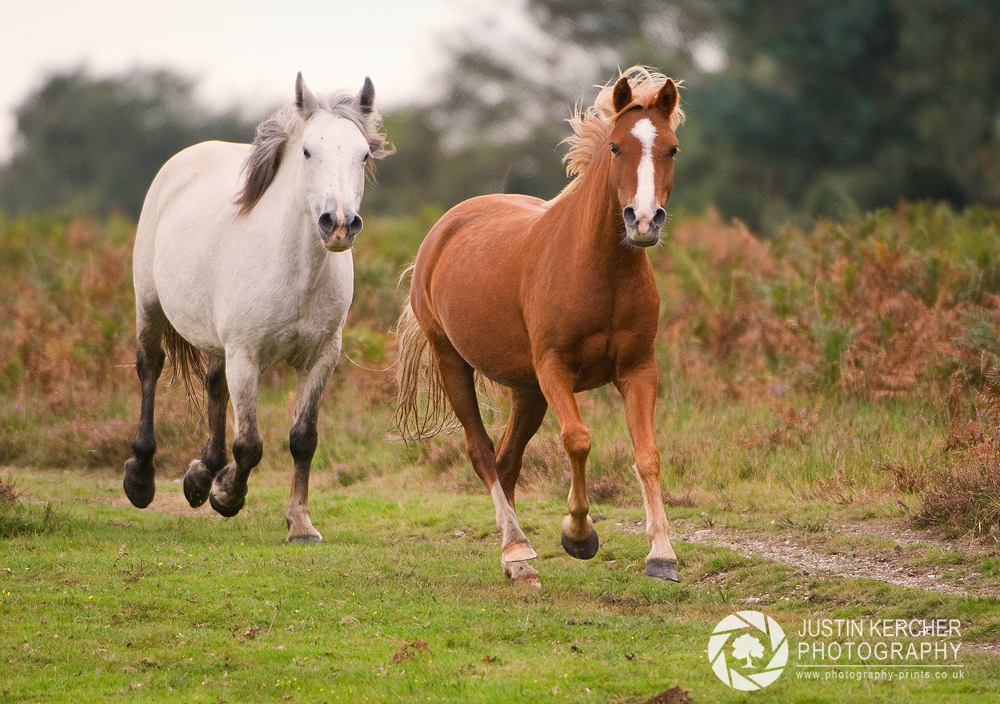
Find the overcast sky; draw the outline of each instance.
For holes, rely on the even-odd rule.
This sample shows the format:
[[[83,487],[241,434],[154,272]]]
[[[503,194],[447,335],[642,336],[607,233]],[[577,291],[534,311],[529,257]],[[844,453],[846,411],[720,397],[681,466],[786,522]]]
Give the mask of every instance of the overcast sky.
[[[432,79],[445,65],[443,44],[456,28],[488,13],[513,13],[522,0],[241,0],[0,0],[0,162],[10,157],[15,126],[14,110],[52,73],[84,66],[96,77],[118,74],[135,67],[170,68],[199,79],[199,97],[221,108],[239,104],[258,110],[291,100],[296,72],[301,70],[310,87],[321,92],[359,87],[367,74],[375,81],[378,102],[389,107],[415,100],[432,87]]]

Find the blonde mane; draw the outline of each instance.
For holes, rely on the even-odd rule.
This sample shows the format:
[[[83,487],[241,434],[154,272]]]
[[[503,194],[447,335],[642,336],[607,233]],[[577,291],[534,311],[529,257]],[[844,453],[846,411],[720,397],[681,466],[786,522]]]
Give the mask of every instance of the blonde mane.
[[[622,72],[620,76],[601,87],[593,105],[583,110],[578,106],[574,115],[568,119],[574,133],[562,142],[569,145],[569,150],[563,159],[568,175],[573,178],[563,191],[565,193],[573,189],[580,181],[580,177],[584,175],[598,148],[607,138],[620,114],[636,106],[645,107],[654,100],[658,92],[668,79],[665,75],[643,66],[634,66]],[[620,112],[615,111],[613,105],[614,84],[623,76],[627,77],[633,94],[633,101]],[[675,130],[686,118],[678,103],[669,120],[671,129]],[[682,81],[675,81],[679,86]]]

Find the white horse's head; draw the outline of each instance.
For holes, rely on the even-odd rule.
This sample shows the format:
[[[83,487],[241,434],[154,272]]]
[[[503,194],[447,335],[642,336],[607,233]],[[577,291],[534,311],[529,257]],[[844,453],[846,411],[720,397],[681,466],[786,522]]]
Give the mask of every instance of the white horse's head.
[[[363,87],[354,100],[354,105],[344,102],[340,110],[325,110],[306,85],[300,72],[296,82],[296,103],[305,121],[299,153],[300,163],[301,192],[305,198],[308,212],[313,218],[324,246],[330,251],[342,251],[350,248],[363,226],[359,211],[364,189],[367,163],[373,158],[369,141],[354,120],[342,114],[354,106],[360,117],[369,115],[374,107],[374,87],[372,81],[366,77]]]
[[[259,125],[253,147],[244,168],[246,176],[243,188],[235,201],[241,215],[247,215],[263,197],[277,175],[279,167],[291,170],[299,209],[305,214],[326,249],[337,252],[349,249],[363,224],[359,212],[366,178],[374,173],[374,161],[392,153],[394,149],[380,132],[381,118],[374,106],[375,91],[372,81],[368,77],[357,96],[342,91],[328,98],[317,98],[306,85],[300,72],[295,83],[295,104],[280,110]]]

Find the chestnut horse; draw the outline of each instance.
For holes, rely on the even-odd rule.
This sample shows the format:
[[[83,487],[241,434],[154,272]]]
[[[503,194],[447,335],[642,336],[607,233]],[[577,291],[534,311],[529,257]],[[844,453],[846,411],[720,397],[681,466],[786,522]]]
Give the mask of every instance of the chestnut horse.
[[[537,556],[519,526],[513,505],[525,447],[540,426],[548,407],[554,411],[572,471],[567,514],[562,523],[562,545],[571,556],[587,560],[596,554],[599,541],[590,517],[584,475],[592,439],[573,394],[613,382],[622,395],[646,512],[646,532],[651,544],[644,573],[673,581],[680,580],[663,505],[653,423],[658,377],[653,347],[659,318],[659,297],[646,248],[657,244],[673,182],[673,162],[679,146],[674,131],[683,119],[675,82],[664,76],[636,66],[600,91],[593,106],[570,120],[575,134],[569,138],[568,172],[577,177],[551,202],[523,195],[491,195],[472,198],[452,208],[433,227],[419,249],[413,270],[409,304],[400,319],[399,404],[396,421],[405,440],[427,437],[447,425],[445,397],[463,427],[471,464],[490,492],[502,538],[501,564],[510,581],[540,585],[538,573],[526,561]],[[511,414],[496,448],[484,427],[476,394],[475,373],[511,389]],[[425,408],[417,401],[420,388],[429,392]]]

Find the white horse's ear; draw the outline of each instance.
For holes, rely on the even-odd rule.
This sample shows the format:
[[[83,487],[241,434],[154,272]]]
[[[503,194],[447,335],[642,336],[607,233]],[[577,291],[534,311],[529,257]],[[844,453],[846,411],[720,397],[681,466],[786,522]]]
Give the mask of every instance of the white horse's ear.
[[[372,112],[374,108],[375,92],[374,86],[372,80],[366,76],[363,86],[358,94],[357,99],[360,108],[363,113],[368,114]]]
[[[298,72],[295,87],[295,96],[296,105],[302,114],[302,117],[307,119],[314,113],[320,109],[319,103],[315,96],[306,85],[302,76],[301,72]]]

